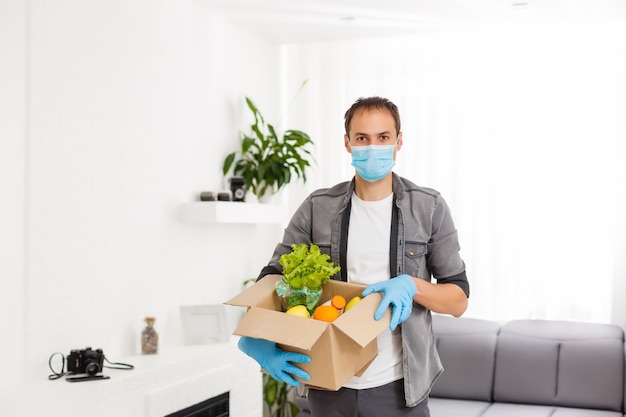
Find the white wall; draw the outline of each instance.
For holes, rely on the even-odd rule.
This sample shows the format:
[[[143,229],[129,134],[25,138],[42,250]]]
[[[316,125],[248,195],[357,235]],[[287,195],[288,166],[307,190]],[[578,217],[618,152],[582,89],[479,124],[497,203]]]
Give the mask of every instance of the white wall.
[[[25,249],[24,229],[26,164],[25,153],[27,148],[26,135],[26,113],[25,109],[26,89],[26,5],[18,0],[0,1],[0,92],[0,163],[0,189],[2,193],[0,208],[0,333],[3,341],[0,345],[0,357],[7,358],[3,366],[4,377],[0,379],[0,390],[7,399],[13,398],[10,388],[15,378],[22,372],[24,344],[24,299]]]
[[[224,156],[238,145],[238,132],[248,121],[242,96],[250,95],[270,118],[279,112],[279,47],[262,40],[244,28],[233,25],[199,1],[105,1],[89,0],[31,1],[28,8],[19,0],[10,0],[0,8],[0,58],[11,65],[1,67],[0,115],[9,116],[0,128],[0,179],[4,195],[0,219],[2,339],[11,341],[8,357],[19,358],[23,350],[27,374],[46,379],[49,355],[87,346],[103,348],[110,360],[139,352],[139,337],[145,315],[154,315],[163,347],[181,344],[178,310],[180,304],[220,304],[240,290],[244,280],[255,276],[268,259],[283,230],[277,226],[214,225],[203,226],[187,223],[177,215],[180,204],[194,200],[200,191],[224,189],[221,167]],[[10,376],[22,374],[18,360],[9,360]],[[229,310],[232,317],[241,312]]]
[[[379,95],[391,98],[399,107],[402,115],[403,145],[394,171],[420,184],[440,190],[451,208],[461,241],[461,254],[466,262],[472,295],[466,315],[501,320],[529,318],[612,322],[624,326],[626,317],[623,305],[625,261],[624,256],[624,139],[626,132],[626,40],[623,19],[601,21],[559,22],[510,26],[491,25],[410,36],[289,45],[284,52],[286,71],[291,78],[310,78],[298,125],[320,140],[315,152],[320,165],[307,186],[327,186],[351,176],[349,154],[342,148],[343,112],[358,96]]]

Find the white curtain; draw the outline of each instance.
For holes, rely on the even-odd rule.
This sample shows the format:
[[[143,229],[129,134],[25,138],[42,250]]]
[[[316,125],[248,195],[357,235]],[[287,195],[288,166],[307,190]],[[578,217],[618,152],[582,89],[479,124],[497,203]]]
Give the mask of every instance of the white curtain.
[[[467,316],[498,319],[535,318],[619,322],[613,304],[615,283],[624,278],[616,275],[624,269],[624,189],[626,185],[626,31],[624,22],[599,22],[556,23],[524,27],[472,29],[401,37],[376,37],[366,40],[284,46],[286,97],[306,78],[310,83],[285,111],[289,123],[310,133],[316,143],[315,154],[317,162],[305,187],[291,192],[290,201],[293,206],[311,191],[352,177],[349,155],[343,148],[343,112],[359,96],[380,95],[392,99],[401,110],[404,145],[398,156],[396,172],[420,185],[438,189],[450,204],[459,234],[472,290]]]

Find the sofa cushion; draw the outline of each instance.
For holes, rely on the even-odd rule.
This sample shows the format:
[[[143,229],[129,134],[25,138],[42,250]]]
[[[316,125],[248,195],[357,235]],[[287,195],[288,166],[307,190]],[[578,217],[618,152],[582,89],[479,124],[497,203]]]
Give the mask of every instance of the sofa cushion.
[[[525,405],[505,403],[493,403],[481,417],[553,417],[554,407],[537,405]]]
[[[554,414],[553,412],[552,417],[623,417],[623,414],[621,412],[613,411],[601,410],[579,409],[566,408],[560,407],[562,408],[556,408]]]
[[[611,410],[621,411],[624,388],[624,332],[616,325],[569,322],[565,321],[518,320],[503,324],[498,339],[494,385],[494,400],[500,402],[511,402]]]
[[[433,331],[435,336],[436,344],[444,369],[444,371],[435,383],[430,396],[470,400],[491,401],[495,360],[496,343],[500,326],[494,322],[483,320],[466,318],[462,319],[433,314]]]
[[[565,408],[548,406],[528,405],[504,403],[493,403],[485,412],[481,417],[624,417],[620,412],[599,410],[579,409]],[[433,413],[432,417],[439,417]],[[450,413],[449,417],[456,416]],[[441,417],[447,417],[442,415]]]
[[[487,402],[477,401],[459,400],[430,397],[429,401],[430,417],[481,417],[485,411],[491,404]]]

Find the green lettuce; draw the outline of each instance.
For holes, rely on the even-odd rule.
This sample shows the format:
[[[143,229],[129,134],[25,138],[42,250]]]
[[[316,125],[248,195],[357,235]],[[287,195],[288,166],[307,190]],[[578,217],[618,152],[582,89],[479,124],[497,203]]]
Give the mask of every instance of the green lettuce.
[[[321,253],[320,248],[314,244],[310,244],[310,248],[305,244],[295,244],[291,246],[292,252],[282,255],[279,260],[283,270],[284,281],[293,289],[300,289],[305,287],[314,290],[320,290],[325,282],[331,277],[340,271],[340,267],[333,264],[328,255]]]

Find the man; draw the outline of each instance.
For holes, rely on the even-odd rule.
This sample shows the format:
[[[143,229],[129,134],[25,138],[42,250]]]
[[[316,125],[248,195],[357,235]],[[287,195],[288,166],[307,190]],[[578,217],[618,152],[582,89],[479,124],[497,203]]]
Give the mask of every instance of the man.
[[[356,172],[352,181],[313,192],[302,204],[292,218],[268,265],[261,271],[260,278],[268,274],[281,274],[278,260],[282,254],[290,252],[292,244],[315,243],[341,267],[340,277],[333,278],[367,285],[362,296],[379,291],[383,297],[373,318],[378,320],[388,308],[392,309],[390,328],[377,337],[379,354],[362,375],[351,379],[339,391],[309,390],[308,399],[313,417],[365,417],[396,416],[429,417],[428,396],[433,383],[443,369],[436,351],[431,325],[431,311],[459,317],[466,311],[469,287],[459,249],[457,234],[447,204],[437,191],[417,186],[392,172],[397,152],[403,147],[399,111],[391,101],[379,97],[358,99],[345,114],[345,148],[352,156],[352,163]],[[295,385],[300,384],[294,377],[307,381],[310,376],[296,365],[311,361],[307,355],[281,351],[273,342],[245,337],[240,339],[239,348],[253,358],[276,379]],[[432,276],[438,283],[431,283]]]

